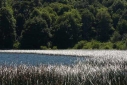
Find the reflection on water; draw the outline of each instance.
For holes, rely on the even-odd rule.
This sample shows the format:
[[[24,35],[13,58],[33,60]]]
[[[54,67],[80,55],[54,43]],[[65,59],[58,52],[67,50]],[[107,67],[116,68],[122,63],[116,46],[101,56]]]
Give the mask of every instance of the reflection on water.
[[[61,56],[47,55],[33,54],[25,54],[11,53],[0,53],[0,65],[7,64],[7,65],[14,64],[18,64],[16,65],[23,64],[37,65],[42,64],[53,64],[51,65],[58,64],[58,65],[61,64],[70,65],[75,63],[77,60],[83,60],[84,58],[83,57],[79,57],[67,56]]]

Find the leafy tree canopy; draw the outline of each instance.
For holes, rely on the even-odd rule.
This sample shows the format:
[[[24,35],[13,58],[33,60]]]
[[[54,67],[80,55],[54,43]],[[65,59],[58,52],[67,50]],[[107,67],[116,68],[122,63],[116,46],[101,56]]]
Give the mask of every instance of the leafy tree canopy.
[[[12,48],[21,49],[45,49],[45,48],[49,49],[53,48],[64,49],[71,48],[74,46],[78,46],[74,44],[77,44],[78,42],[79,47],[84,49],[87,48],[94,48],[98,49],[101,48],[101,44],[98,43],[106,43],[104,47],[105,49],[110,48],[110,46],[115,49],[119,49],[124,48],[125,50],[127,43],[126,45],[127,25],[127,0],[0,0],[0,49],[14,49]],[[82,43],[82,41],[84,41],[88,42],[88,47],[84,45],[86,43]],[[83,47],[80,46],[85,46]]]

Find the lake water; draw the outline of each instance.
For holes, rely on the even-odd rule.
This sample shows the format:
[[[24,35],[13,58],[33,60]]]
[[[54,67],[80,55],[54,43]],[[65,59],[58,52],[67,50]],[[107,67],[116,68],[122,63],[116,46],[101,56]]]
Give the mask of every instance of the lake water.
[[[24,53],[26,54],[22,53],[0,53],[0,65],[4,65],[7,64],[5,65],[16,64],[16,65],[25,64],[33,65],[46,64],[46,65],[49,64],[53,65],[55,64],[59,65],[60,64],[68,65],[76,63],[76,61],[85,59],[82,57],[67,56],[62,56],[48,55],[34,54],[28,54]]]

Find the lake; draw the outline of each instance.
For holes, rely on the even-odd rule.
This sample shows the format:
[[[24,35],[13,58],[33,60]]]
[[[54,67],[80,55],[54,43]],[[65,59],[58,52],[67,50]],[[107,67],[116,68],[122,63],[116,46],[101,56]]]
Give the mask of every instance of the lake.
[[[127,52],[125,49],[124,51],[118,50],[0,50],[0,64],[9,64],[13,63],[14,64],[28,64],[32,65],[45,64],[58,64],[56,65],[61,64],[68,65],[75,64],[75,62],[79,62],[76,60],[81,60],[86,61],[86,58],[95,58],[93,59],[98,60],[102,59],[103,61],[103,58],[107,60],[120,61],[118,60],[124,61],[122,60],[127,60]],[[79,56],[77,57],[74,56]]]
[[[82,57],[67,56],[62,56],[62,55],[60,56],[56,55],[58,56],[52,55],[48,55],[38,54],[34,54],[30,53],[32,54],[28,53],[0,53],[0,65],[4,65],[4,64],[8,65],[13,64],[19,65],[22,64],[35,65],[44,64],[49,65],[47,64],[53,65],[57,64],[58,66],[59,64],[70,65],[76,63],[76,61],[85,59]]]

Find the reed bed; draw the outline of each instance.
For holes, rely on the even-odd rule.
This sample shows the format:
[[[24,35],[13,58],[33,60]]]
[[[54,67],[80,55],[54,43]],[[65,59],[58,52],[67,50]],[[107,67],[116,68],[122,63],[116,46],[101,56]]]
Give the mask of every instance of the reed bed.
[[[127,85],[127,55],[123,54],[116,54],[115,52],[115,55],[105,54],[103,56],[98,53],[98,55],[96,56],[92,55],[92,56],[81,61],[77,61],[75,64],[71,65],[45,65],[41,64],[37,66],[25,65],[24,64],[20,65],[13,64],[8,66],[9,65],[0,65],[0,85]]]

